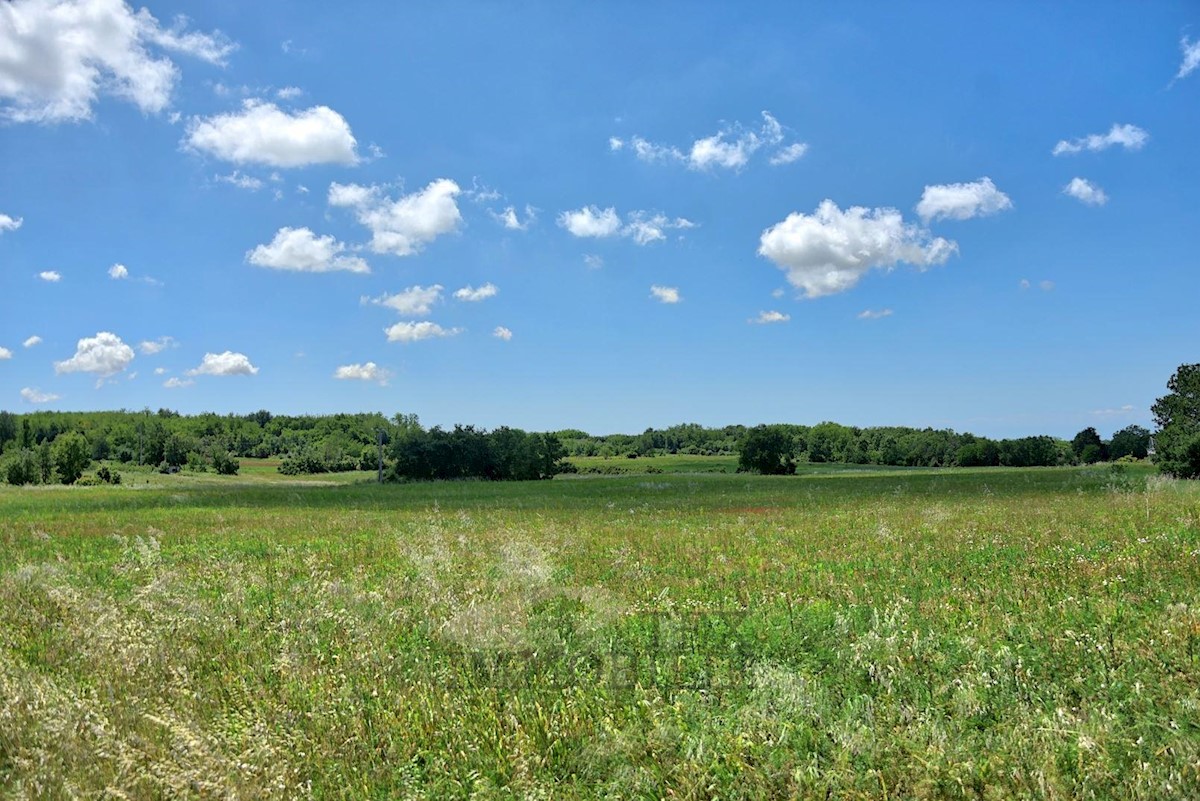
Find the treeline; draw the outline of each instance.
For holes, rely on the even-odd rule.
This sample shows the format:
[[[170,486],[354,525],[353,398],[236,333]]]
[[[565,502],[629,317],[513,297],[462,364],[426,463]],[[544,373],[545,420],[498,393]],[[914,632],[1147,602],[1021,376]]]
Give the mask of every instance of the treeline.
[[[1088,463],[1124,457],[1145,458],[1150,442],[1150,431],[1133,425],[1115,433],[1110,441],[1103,441],[1093,427],[1083,430],[1071,441],[1044,436],[996,440],[946,429],[895,427],[853,427],[827,421],[813,426],[782,424],[749,428],[742,426],[707,428],[691,423],[661,430],[649,429],[639,435],[592,436],[576,429],[557,432],[570,456],[645,457],[670,454],[740,455],[753,431],[756,439],[765,429],[779,435],[772,439],[793,463],[840,463],[919,467],[972,466],[1040,466]]]
[[[771,431],[779,465],[818,462],[932,467],[1062,465],[1147,455],[1151,434],[1144,428],[1129,425],[1105,441],[1090,427],[1070,441],[1043,436],[995,440],[945,429],[893,427],[858,428],[839,424],[705,427],[688,423],[631,435],[594,436],[575,429],[540,435],[503,427],[490,433],[470,426],[424,429],[415,415],[350,414],[286,416],[263,411],[247,415],[181,415],[165,408],[154,412],[38,412],[19,415],[0,411],[0,479],[15,483],[44,483],[52,481],[112,480],[78,473],[74,467],[83,460],[85,471],[94,461],[149,466],[168,472],[187,470],[237,473],[241,458],[278,458],[281,473],[309,473],[377,469],[382,449],[386,475],[396,481],[474,477],[494,480],[545,478],[570,469],[566,456],[651,457],[664,454],[743,455],[763,431]],[[57,459],[52,448],[70,433],[71,458]]]

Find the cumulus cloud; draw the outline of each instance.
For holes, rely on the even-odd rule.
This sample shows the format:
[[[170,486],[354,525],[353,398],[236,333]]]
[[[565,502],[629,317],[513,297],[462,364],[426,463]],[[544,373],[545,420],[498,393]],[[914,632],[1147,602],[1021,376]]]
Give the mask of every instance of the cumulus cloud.
[[[865,273],[873,269],[889,270],[901,261],[922,269],[945,262],[957,249],[957,244],[940,237],[935,238],[925,229],[905,222],[896,209],[853,207],[843,210],[827,198],[812,214],[792,213],[783,221],[765,230],[761,236],[758,252],[784,270],[790,283],[811,298],[844,292],[855,286]]]
[[[218,182],[228,184],[240,189],[251,191],[258,191],[264,186],[264,182],[258,178],[244,174],[237,170],[227,175],[217,175],[213,178]]]
[[[164,336],[154,340],[150,340],[142,341],[138,346],[139,351],[144,355],[154,355],[169,347],[173,347],[177,344],[173,338],[169,336]]]
[[[406,322],[398,323],[385,329],[388,341],[393,342],[410,343],[426,339],[448,337],[462,333],[462,328],[454,328],[446,329],[435,323],[426,321],[420,322]]]
[[[248,357],[242,353],[226,351],[219,354],[205,353],[201,363],[198,367],[187,371],[187,375],[192,376],[204,375],[221,376],[254,375],[259,372],[259,368],[253,366]]]
[[[428,314],[436,303],[440,301],[443,289],[442,285],[433,285],[426,287],[415,285],[394,294],[385,294],[375,298],[361,298],[362,302],[386,307],[391,309],[403,316],[422,316]]]
[[[1085,179],[1076,176],[1062,189],[1063,193],[1080,201],[1087,205],[1099,206],[1105,204],[1109,199],[1106,193],[1099,187]]]
[[[682,217],[672,219],[662,214],[643,211],[633,211],[627,217],[628,222],[623,224],[615,208],[611,207],[602,210],[595,206],[587,206],[577,210],[561,212],[558,218],[558,224],[574,236],[581,238],[605,238],[619,236],[632,238],[639,246],[666,239],[665,231],[673,229],[689,229],[695,227],[695,223]]]
[[[1085,151],[1098,152],[1114,146],[1120,146],[1127,150],[1136,151],[1144,147],[1149,138],[1148,132],[1134,124],[1114,124],[1107,134],[1092,134],[1072,140],[1062,140],[1057,143],[1052,152],[1055,156],[1075,154]]]
[[[511,340],[513,336],[513,332],[509,329],[503,326],[497,326],[493,331],[492,336],[507,342]]]
[[[1200,65],[1200,39],[1191,42],[1188,37],[1185,36],[1181,38],[1180,47],[1183,59],[1175,79],[1181,79],[1186,77],[1196,70]]]
[[[525,221],[521,222],[514,206],[508,206],[501,212],[489,211],[490,216],[509,230],[523,231],[527,230],[536,218],[536,210],[532,207],[526,204],[525,209]]]
[[[651,296],[664,304],[675,304],[681,302],[682,299],[678,288],[658,285],[652,285],[650,289]]]
[[[588,206],[577,210],[561,212],[558,218],[558,224],[576,237],[606,238],[618,234],[621,229],[621,221],[614,207],[610,207],[602,210],[595,206]]]
[[[477,288],[468,285],[454,292],[454,297],[459,300],[470,302],[476,302],[484,300],[494,296],[499,292],[498,287],[489,282]]]
[[[29,337],[22,343],[24,348],[30,348],[35,346],[39,344],[43,341],[41,337],[37,335],[33,335]]]
[[[449,179],[437,179],[419,191],[403,196],[396,200],[386,196],[379,187],[332,183],[329,190],[328,201],[331,206],[352,208],[359,222],[372,232],[371,248],[374,252],[405,256],[416,254],[438,237],[456,231],[463,220],[455,198],[462,192],[457,183]]]
[[[939,185],[927,185],[916,208],[918,214],[926,224],[933,220],[947,219],[964,220],[980,216],[987,216],[1012,208],[1012,202],[1006,194],[998,189],[988,176],[974,182]]]
[[[749,320],[750,323],[762,325],[780,323],[786,322],[790,320],[790,315],[774,310],[760,311],[758,316]]]
[[[389,380],[392,376],[391,372],[378,366],[373,361],[362,364],[354,364],[339,366],[335,371],[333,377],[338,380],[354,380],[378,383],[381,386],[387,386]]]
[[[773,166],[780,166],[792,163],[800,159],[807,153],[808,145],[803,143],[793,143],[775,152],[769,159],[769,163]]]
[[[61,281],[62,276],[59,272],[51,270],[38,273],[38,278],[44,281],[54,283]]]
[[[12,358],[12,351],[4,347],[0,346],[0,361],[4,360],[8,360]]]
[[[342,255],[347,249],[346,245],[338,241],[331,235],[317,237],[308,227],[294,228],[285,227],[278,230],[272,241],[268,244],[257,246],[246,254],[247,261],[254,265],[271,269],[305,272],[349,271],[359,273],[370,273],[369,265],[359,256]]]
[[[628,142],[613,136],[609,141],[610,150],[617,151],[628,147],[639,160],[651,163],[677,163],[686,165],[690,169],[704,171],[716,168],[739,170],[746,165],[754,154],[763,149],[774,149],[768,161],[772,165],[777,166],[795,162],[807,152],[807,145],[803,143],[783,144],[784,134],[782,125],[767,111],[762,111],[762,124],[757,127],[748,127],[738,123],[722,126],[718,133],[696,139],[687,148],[655,143],[635,135]]]
[[[122,0],[29,0],[0,4],[0,97],[0,115],[13,121],[49,123],[90,119],[95,103],[101,93],[134,103],[144,113],[158,113],[167,108],[180,71],[169,58],[151,51],[155,48],[187,55],[221,65],[235,46],[218,32],[207,34],[187,30],[187,20],[180,16],[173,27],[166,29],[145,9],[136,12]]]
[[[118,280],[127,279],[129,275],[128,269],[122,264],[118,263],[111,266],[108,271],[110,278],[114,280]]]
[[[20,396],[27,402],[33,404],[42,404],[52,402],[61,398],[59,395],[51,393],[45,393],[35,388],[26,387],[20,390]]]
[[[889,308],[877,310],[865,310],[857,315],[857,319],[869,320],[882,319],[890,316],[893,314],[893,310]]]
[[[185,388],[194,385],[194,380],[190,379],[181,379],[177,377],[170,377],[161,385],[166,388],[171,389]]]
[[[0,233],[7,231],[14,231],[18,229],[23,225],[23,218],[14,218],[6,214],[0,213]]]
[[[115,334],[108,332],[98,332],[95,336],[78,340],[76,352],[71,358],[53,363],[57,374],[81,372],[91,373],[101,378],[106,378],[126,369],[134,358],[134,351]]]
[[[683,218],[668,219],[664,214],[650,214],[646,212],[639,211],[631,213],[629,222],[621,233],[630,237],[639,245],[645,245],[655,241],[666,239],[665,231],[672,229],[689,229],[695,227],[695,223]]]
[[[351,165],[360,161],[356,151],[356,141],[346,120],[335,111],[325,106],[317,106],[294,113],[285,112],[272,103],[252,99],[244,102],[242,111],[191,120],[185,142],[192,149],[235,163],[257,163],[277,167],[300,167],[317,164],[336,164]]]

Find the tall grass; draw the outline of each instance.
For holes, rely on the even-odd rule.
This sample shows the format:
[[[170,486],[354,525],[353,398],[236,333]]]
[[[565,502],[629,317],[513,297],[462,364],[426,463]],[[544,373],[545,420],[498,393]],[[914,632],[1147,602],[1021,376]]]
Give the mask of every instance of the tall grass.
[[[1195,798],[1200,794],[1200,499],[1195,487],[1102,468],[900,472],[776,478],[729,475],[652,475],[499,485],[478,482],[401,486],[304,486],[248,481],[165,481],[161,487],[0,490],[0,797],[644,798]]]

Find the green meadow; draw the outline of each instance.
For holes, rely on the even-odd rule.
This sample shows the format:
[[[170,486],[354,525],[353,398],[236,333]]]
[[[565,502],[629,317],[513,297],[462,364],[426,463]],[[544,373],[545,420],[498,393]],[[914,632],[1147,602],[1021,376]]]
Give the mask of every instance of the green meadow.
[[[852,469],[807,464],[793,477],[740,476],[723,457],[588,460],[662,472],[564,476],[541,482],[374,485],[363,472],[291,479],[248,459],[237,477],[126,472],[120,487],[0,487],[0,798],[643,798],[703,799],[846,798],[1200,798],[1200,486],[1158,478],[1141,465],[1021,469]]]

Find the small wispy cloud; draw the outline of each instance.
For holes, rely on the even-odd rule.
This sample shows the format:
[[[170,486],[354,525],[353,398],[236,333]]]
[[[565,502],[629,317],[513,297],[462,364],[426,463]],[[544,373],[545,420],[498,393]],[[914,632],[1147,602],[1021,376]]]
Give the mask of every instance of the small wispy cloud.
[[[760,312],[757,316],[747,321],[753,324],[764,325],[782,323],[786,322],[790,320],[790,315],[776,310],[765,310]]]
[[[652,285],[650,289],[651,297],[664,304],[676,304],[681,302],[682,298],[678,288],[658,285]]]
[[[890,316],[893,314],[893,310],[888,308],[877,310],[865,310],[857,315],[857,319],[868,320],[873,320],[885,318]]]

